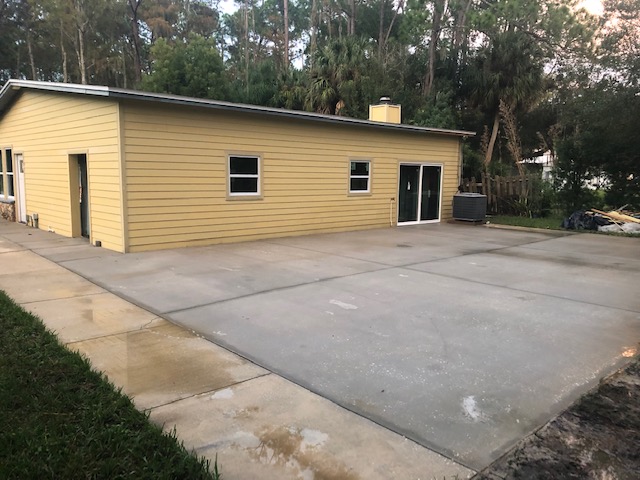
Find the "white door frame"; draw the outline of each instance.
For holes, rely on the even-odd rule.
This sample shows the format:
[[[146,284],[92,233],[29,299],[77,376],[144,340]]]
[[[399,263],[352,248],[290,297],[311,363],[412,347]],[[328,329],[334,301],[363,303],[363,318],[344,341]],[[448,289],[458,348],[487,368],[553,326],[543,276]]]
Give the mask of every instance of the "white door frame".
[[[22,153],[14,153],[14,172],[16,187],[16,198],[17,210],[16,208],[17,221],[25,224],[27,220],[26,205],[26,194],[24,170],[24,159]]]
[[[402,166],[419,166],[419,183],[417,213],[417,221],[411,221],[401,222],[397,221],[397,226],[433,223],[437,223],[441,221],[442,200],[442,195],[443,187],[442,183],[444,166],[440,163],[424,162],[414,162],[409,161],[405,162],[400,162],[398,168],[398,200],[400,197],[399,185],[400,179],[400,170]],[[437,219],[427,220],[420,220],[422,205],[422,191],[423,187],[422,183],[423,173],[423,169],[425,166],[430,167],[440,167],[439,182],[439,194],[438,215]],[[400,209],[400,201],[397,202],[397,214],[396,219],[399,219]]]

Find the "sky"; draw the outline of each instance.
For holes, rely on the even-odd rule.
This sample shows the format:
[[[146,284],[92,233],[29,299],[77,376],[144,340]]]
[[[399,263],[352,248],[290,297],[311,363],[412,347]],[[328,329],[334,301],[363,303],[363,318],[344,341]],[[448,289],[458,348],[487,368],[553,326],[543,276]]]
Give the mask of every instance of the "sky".
[[[234,4],[234,0],[221,0],[219,4],[219,7],[221,12],[229,14],[229,13],[233,13],[237,8]]]
[[[602,15],[603,11],[603,6],[601,0],[584,0],[581,4],[588,12],[594,15]]]
[[[582,6],[590,13],[594,15],[600,15],[603,13],[603,9],[602,0],[584,0],[579,4]],[[234,0],[221,0],[219,4],[222,12],[226,13],[230,13],[234,12],[238,8],[234,4]]]

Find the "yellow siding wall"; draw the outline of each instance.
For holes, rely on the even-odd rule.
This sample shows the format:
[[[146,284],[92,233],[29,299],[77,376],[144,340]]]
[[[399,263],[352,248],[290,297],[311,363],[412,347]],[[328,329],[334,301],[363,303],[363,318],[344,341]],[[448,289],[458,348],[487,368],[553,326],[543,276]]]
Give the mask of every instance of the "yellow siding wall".
[[[117,102],[91,97],[32,91],[26,91],[19,96],[16,102],[0,120],[0,147],[11,146],[14,153],[24,153],[26,201],[27,215],[38,212],[40,229],[51,229],[64,236],[72,236],[69,170],[69,154],[86,153],[88,166],[91,227],[91,241],[100,240],[103,247],[118,251],[124,251],[121,193],[119,120]]]
[[[459,140],[455,137],[400,132],[244,114],[197,109],[168,107],[133,103],[121,104],[126,165],[125,176],[129,251],[138,251],[192,245],[199,245],[291,235],[389,226],[396,223],[398,170],[400,161],[417,161],[443,164],[443,198],[442,218],[451,217],[451,202],[458,185]],[[262,198],[258,200],[227,199],[226,164],[229,153],[257,153],[263,161]],[[372,195],[359,196],[348,195],[349,158],[372,159]]]

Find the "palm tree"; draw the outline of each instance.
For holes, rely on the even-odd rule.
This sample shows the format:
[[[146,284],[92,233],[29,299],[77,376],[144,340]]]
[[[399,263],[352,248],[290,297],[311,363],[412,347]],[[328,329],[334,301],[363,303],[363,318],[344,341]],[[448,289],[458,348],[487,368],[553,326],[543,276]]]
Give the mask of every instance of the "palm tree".
[[[350,37],[335,40],[316,52],[310,76],[310,86],[305,103],[305,109],[317,112],[335,115],[363,116],[367,102],[364,98],[365,85],[369,79],[368,73],[372,60],[370,46],[362,39]]]
[[[485,153],[484,164],[485,172],[490,164],[500,124],[500,106],[501,102],[512,112],[526,111],[537,101],[543,89],[543,73],[542,54],[529,35],[510,29],[491,38],[472,66],[467,80],[471,86],[471,101],[474,107],[482,109],[492,121],[491,132]]]

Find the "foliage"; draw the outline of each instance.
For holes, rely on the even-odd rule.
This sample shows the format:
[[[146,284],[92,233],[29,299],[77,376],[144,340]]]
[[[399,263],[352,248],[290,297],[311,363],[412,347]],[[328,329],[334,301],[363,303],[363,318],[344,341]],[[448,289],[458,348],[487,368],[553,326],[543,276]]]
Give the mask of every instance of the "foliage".
[[[556,135],[557,157],[556,177],[561,203],[567,211],[600,206],[605,203],[613,209],[627,204],[631,209],[640,209],[640,135],[637,128],[637,112],[640,108],[640,97],[638,93],[638,83],[640,79],[640,64],[633,59],[640,33],[636,28],[640,26],[636,15],[629,15],[631,4],[640,9],[640,0],[630,0],[622,2],[605,2],[606,10],[602,21],[605,34],[597,52],[597,59],[586,72],[578,72],[573,84],[560,90],[556,101],[559,103],[558,130]],[[606,178],[603,194],[589,189],[587,185],[594,178]]]
[[[229,88],[221,57],[216,49],[215,40],[197,35],[192,35],[188,41],[182,41],[170,42],[164,39],[159,39],[151,49],[152,67],[152,72],[142,79],[142,88],[149,91],[176,94],[202,98],[219,99],[228,99]]]
[[[416,125],[433,127],[438,128],[452,129],[459,128],[460,122],[457,112],[453,107],[451,103],[451,99],[453,95],[453,91],[438,91],[435,95],[432,101],[417,111],[413,117],[413,121]]]
[[[184,478],[203,479],[218,478],[208,472],[209,462],[192,457],[176,439],[175,432],[167,435],[157,426],[150,423],[146,415],[136,410],[130,399],[118,391],[100,374],[92,370],[87,360],[63,347],[38,319],[23,310],[0,291],[0,412],[0,478]]]
[[[558,186],[567,206],[590,201],[580,184],[599,171],[611,181],[606,200],[614,205],[624,203],[638,204],[637,135],[630,127],[640,84],[640,0],[604,0],[604,15],[595,18],[579,8],[579,0],[494,0],[483,2],[472,0],[235,0],[235,11],[223,13],[217,0],[1,0],[0,9],[0,83],[12,77],[127,87],[366,118],[368,104],[385,94],[402,105],[403,122],[427,126],[471,130],[478,134],[465,145],[465,176],[478,175],[482,172],[510,172],[522,158],[544,151],[558,152]]]
[[[310,85],[304,106],[309,110],[327,114],[366,118],[368,112],[367,107],[374,98],[367,98],[367,93],[373,80],[369,75],[372,63],[372,54],[369,44],[362,39],[352,37],[333,41],[317,52],[310,74]]]
[[[605,198],[610,206],[616,208],[628,204],[632,208],[640,208],[640,190],[639,186],[640,170],[640,136],[637,131],[635,111],[640,108],[640,100],[632,89],[611,90],[611,86],[600,83],[592,88],[584,90],[579,96],[572,98],[569,107],[575,111],[579,111],[580,115],[567,119],[558,142],[556,176],[561,198],[565,199],[564,204],[568,209],[590,208],[597,205],[587,203],[596,201],[593,192],[586,187],[591,178],[605,177],[609,184]]]

